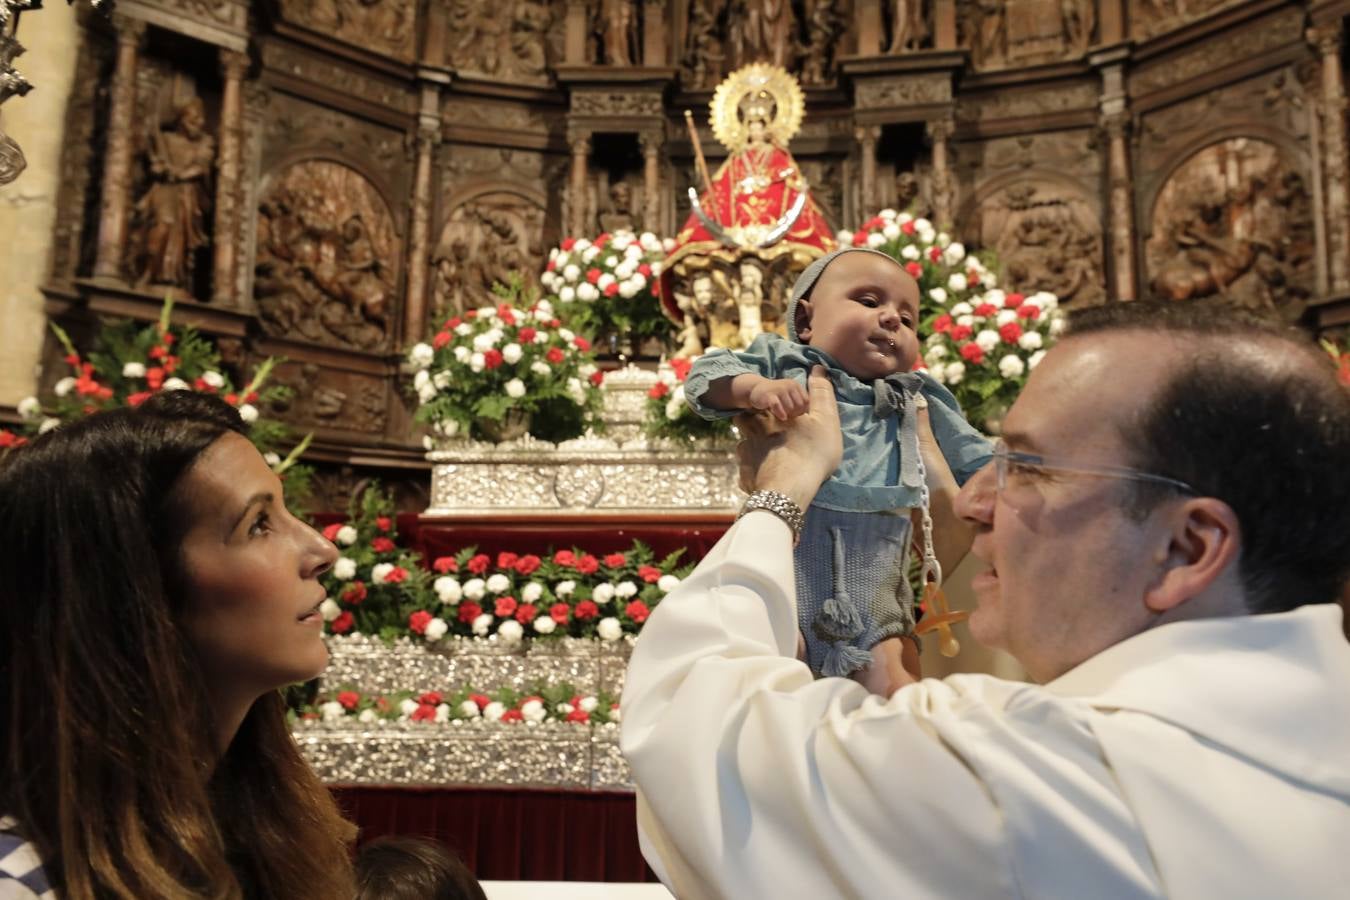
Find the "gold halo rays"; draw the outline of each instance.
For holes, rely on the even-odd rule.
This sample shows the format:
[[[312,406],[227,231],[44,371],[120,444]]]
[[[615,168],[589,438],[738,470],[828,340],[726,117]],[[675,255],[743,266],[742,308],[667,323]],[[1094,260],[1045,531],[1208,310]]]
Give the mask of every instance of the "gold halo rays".
[[[772,142],[784,148],[800,128],[804,114],[804,95],[796,79],[781,67],[767,63],[754,63],[745,66],[728,75],[717,87],[710,105],[710,120],[715,138],[732,153],[744,150],[748,140],[748,131],[744,117],[747,110],[756,108],[767,120],[767,135]]]

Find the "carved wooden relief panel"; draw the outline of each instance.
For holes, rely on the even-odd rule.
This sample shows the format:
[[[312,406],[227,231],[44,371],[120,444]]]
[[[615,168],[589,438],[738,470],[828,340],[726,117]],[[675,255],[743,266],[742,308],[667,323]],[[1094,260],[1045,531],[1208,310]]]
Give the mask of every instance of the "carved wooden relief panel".
[[[313,364],[292,361],[280,364],[274,371],[273,381],[291,388],[294,392],[290,398],[273,404],[270,412],[299,429],[322,428],[378,434],[384,431],[389,414],[389,405],[396,401],[390,396],[391,386],[388,380],[380,376],[334,370]]]
[[[1295,306],[1310,295],[1314,273],[1314,244],[1310,194],[1303,175],[1269,142],[1247,138],[1231,138],[1201,149],[1170,174],[1156,198],[1151,213],[1151,234],[1145,250],[1149,289],[1158,297],[1178,301],[1220,301],[1265,313],[1274,313],[1284,307]]]
[[[727,74],[750,62],[765,61],[786,67],[808,85],[831,83],[837,76],[837,58],[849,52],[844,39],[850,24],[852,4],[838,0],[793,3],[788,0],[741,0],[737,4],[720,0],[689,0],[682,45],[677,50],[683,85],[695,89],[711,89]],[[928,21],[922,0],[912,0],[912,4],[892,3],[892,7],[901,8],[901,31],[887,43],[896,43],[898,53],[927,44]]]
[[[280,0],[281,15],[286,20],[357,46],[399,59],[410,60],[414,57],[417,5],[416,0]]]
[[[970,50],[972,65],[978,70],[993,70],[1054,61],[1082,56],[1093,42],[1096,31],[1096,0],[957,0],[958,42]]]
[[[433,276],[433,309],[436,316],[466,309],[500,302],[492,292],[493,284],[508,284],[514,274],[522,274],[528,279],[541,270],[546,249],[543,241],[545,212],[540,195],[499,182],[466,189],[450,206],[451,211],[432,250]]]
[[[1143,40],[1174,29],[1224,8],[1239,5],[1243,0],[1126,0],[1130,34],[1135,40]]]
[[[371,351],[388,350],[395,335],[399,304],[396,290],[402,247],[389,207],[374,186],[355,169],[329,160],[309,160],[290,165],[266,180],[258,208],[254,294],[262,326],[271,335]]]
[[[562,59],[561,49],[563,6],[562,0],[441,0],[447,7],[448,29],[445,39],[446,63],[462,74],[492,77],[516,83],[548,84],[548,68]]]

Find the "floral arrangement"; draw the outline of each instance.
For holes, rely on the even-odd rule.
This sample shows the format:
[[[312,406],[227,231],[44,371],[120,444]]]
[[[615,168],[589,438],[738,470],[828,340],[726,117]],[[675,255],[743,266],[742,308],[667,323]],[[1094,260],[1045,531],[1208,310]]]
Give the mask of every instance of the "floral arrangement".
[[[445,321],[429,343],[417,343],[407,354],[414,373],[412,388],[420,404],[414,418],[429,425],[442,438],[461,436],[505,440],[525,431],[544,439],[558,441],[580,436],[589,428],[600,429],[602,372],[596,366],[588,339],[563,326],[551,302],[545,298],[520,309],[508,302],[465,312]],[[513,299],[520,300],[518,284]]]
[[[856,232],[839,232],[839,242],[881,250],[901,262],[920,285],[922,330],[927,334],[920,368],[927,368],[933,377],[951,389],[971,422],[996,432],[1006,411],[1063,326],[1056,296],[1047,292],[1025,294],[1000,289],[988,261],[972,253],[926,219],[888,209],[864,223]]]
[[[660,308],[659,281],[663,259],[675,245],[671,239],[663,241],[650,232],[617,231],[598,235],[595,239],[568,238],[550,252],[546,270],[540,278],[544,286],[558,302],[558,307],[564,318],[578,329],[594,334],[626,335],[635,342],[654,337],[667,341],[672,327]]]
[[[377,695],[363,694],[346,686],[321,694],[316,702],[300,707],[298,717],[303,720],[318,720],[329,723],[349,721],[364,723],[391,721],[437,724],[482,721],[533,725],[547,721],[563,722],[581,725],[619,723],[620,713],[618,700],[603,692],[596,695],[580,693],[568,682],[549,685],[536,685],[523,692],[509,688],[487,691],[466,687],[451,691],[406,691]]]
[[[1341,349],[1336,343],[1323,338],[1320,342],[1323,348],[1329,355],[1337,370],[1338,381],[1346,387],[1350,387],[1350,349]]]
[[[222,366],[218,350],[192,327],[171,325],[172,298],[165,301],[157,322],[145,326],[129,321],[107,322],[96,337],[95,349],[85,356],[76,349],[67,333],[53,322],[50,326],[65,350],[64,362],[70,367],[70,374],[58,380],[49,398],[27,397],[16,407],[24,420],[23,435],[0,431],[0,449],[22,446],[27,438],[99,411],[140,404],[156,393],[169,390],[190,390],[216,394],[236,408],[249,427],[249,436],[278,474],[286,477],[288,498],[294,501],[308,494],[310,470],[295,463],[310,441],[308,435],[284,460],[276,450],[291,433],[285,424],[261,415],[260,406],[289,397],[290,387],[265,384],[278,360],[270,358],[259,364],[249,384],[237,389]]]
[[[731,420],[727,418],[707,420],[694,413],[685,400],[683,386],[695,358],[678,358],[662,364],[658,371],[658,381],[648,391],[644,412],[643,432],[650,438],[674,440],[689,445],[697,441],[730,438],[732,434]]]

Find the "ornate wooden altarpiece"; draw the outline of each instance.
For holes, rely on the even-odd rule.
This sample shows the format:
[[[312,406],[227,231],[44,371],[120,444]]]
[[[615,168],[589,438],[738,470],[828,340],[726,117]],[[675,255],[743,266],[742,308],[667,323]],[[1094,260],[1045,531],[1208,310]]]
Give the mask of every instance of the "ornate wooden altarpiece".
[[[718,154],[704,112],[720,78],[749,61],[778,62],[803,84],[808,114],[791,148],[831,225],[850,229],[885,205],[922,210],[970,245],[998,250],[1006,283],[1054,291],[1070,306],[1159,295],[1183,302],[1234,301],[1328,330],[1350,324],[1343,20],[1350,2],[1180,0],[671,0],[120,0],[111,19],[87,15],[67,123],[47,312],[79,334],[97,313],[152,318],[169,290],[180,298],[174,313],[218,338],[229,365],[241,368],[267,354],[287,358],[277,375],[297,392],[278,416],[316,435],[321,508],[339,509],[358,482],[375,473],[398,486],[409,509],[426,507],[427,467],[400,382],[400,349],[422,336],[428,317],[478,303],[507,272],[536,273],[559,238],[627,225],[670,236],[688,214],[686,192],[697,176],[682,111],[695,110],[705,148]]]

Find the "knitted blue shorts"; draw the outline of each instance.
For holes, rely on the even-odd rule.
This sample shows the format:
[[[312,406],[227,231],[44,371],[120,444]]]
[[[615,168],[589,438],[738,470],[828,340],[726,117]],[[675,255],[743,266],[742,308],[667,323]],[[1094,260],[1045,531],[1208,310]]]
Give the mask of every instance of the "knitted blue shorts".
[[[846,512],[811,506],[807,511],[801,539],[794,552],[799,627],[806,643],[808,664],[816,675],[845,676],[871,663],[870,649],[884,638],[914,634],[913,594],[906,575],[912,524],[908,508],[890,512]]]

